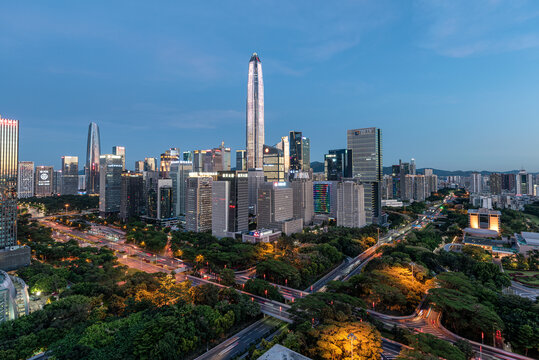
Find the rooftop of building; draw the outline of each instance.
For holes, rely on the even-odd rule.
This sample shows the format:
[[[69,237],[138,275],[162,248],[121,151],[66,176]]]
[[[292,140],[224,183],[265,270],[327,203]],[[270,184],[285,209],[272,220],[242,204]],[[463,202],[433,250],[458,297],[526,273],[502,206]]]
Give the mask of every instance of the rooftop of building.
[[[488,229],[476,228],[472,228],[468,227],[463,230],[464,232],[473,236],[485,238],[496,238],[500,235],[497,231]]]
[[[265,353],[257,359],[260,360],[309,360],[311,359],[287,348],[279,344],[276,344]]]
[[[515,234],[515,236],[520,245],[525,245],[539,247],[539,233],[531,232],[521,232],[521,234]]]
[[[477,209],[470,209],[468,210],[468,214],[478,214],[483,215],[481,214],[488,215],[494,215],[501,216],[501,212],[496,210],[492,210],[484,208],[481,208]]]
[[[463,242],[466,244],[485,246],[498,247],[504,247],[504,245],[508,245],[511,243],[507,240],[506,240],[498,239],[500,240],[492,239],[488,239],[481,237],[471,236],[467,235],[466,237],[465,235]]]

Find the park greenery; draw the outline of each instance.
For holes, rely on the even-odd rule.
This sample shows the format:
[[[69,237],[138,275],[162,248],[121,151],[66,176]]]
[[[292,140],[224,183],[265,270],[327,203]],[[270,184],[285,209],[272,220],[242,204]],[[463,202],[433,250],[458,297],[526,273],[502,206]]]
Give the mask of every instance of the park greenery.
[[[133,222],[126,225],[126,242],[135,244],[150,251],[157,252],[161,252],[167,244],[168,239],[167,232],[171,229],[162,229],[156,226],[139,222]]]
[[[0,358],[8,360],[25,359],[39,352],[51,351],[56,359],[181,359],[201,352],[258,317],[260,313],[259,306],[248,297],[228,288],[218,288],[212,285],[193,287],[187,282],[176,282],[174,278],[163,273],[149,274],[138,272],[130,274],[124,266],[119,265],[112,251],[104,248],[80,247],[74,242],[57,243],[51,239],[49,230],[29,221],[28,215],[21,215],[18,224],[19,242],[32,246],[33,264],[17,272],[30,286],[33,292],[41,291],[41,296],[52,294],[43,308],[23,317],[0,324]]]
[[[53,214],[60,214],[66,211],[79,211],[93,209],[97,209],[99,202],[99,196],[81,195],[58,195],[60,196],[37,197],[33,197],[22,199],[20,200],[20,204],[39,209],[48,215]]]

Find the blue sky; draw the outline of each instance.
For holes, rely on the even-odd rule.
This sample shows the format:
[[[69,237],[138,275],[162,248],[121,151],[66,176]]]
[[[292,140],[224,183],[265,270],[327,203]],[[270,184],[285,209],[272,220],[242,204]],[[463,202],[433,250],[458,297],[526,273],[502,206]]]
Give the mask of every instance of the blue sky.
[[[95,121],[100,125],[102,153],[110,152],[113,145],[126,145],[128,167],[133,169],[135,160],[157,155],[172,146],[184,150],[217,146],[222,140],[234,150],[245,147],[245,105],[248,61],[252,52],[259,52],[263,65],[265,88],[266,143],[273,144],[290,130],[302,131],[311,138],[312,160],[320,160],[328,149],[346,147],[346,129],[375,126],[383,129],[384,166],[414,157],[419,168],[507,170],[523,167],[531,171],[539,171],[537,140],[539,125],[539,2],[533,1],[237,1],[131,1],[67,1],[3,2],[0,6],[0,115],[20,120],[20,159],[58,166],[62,155],[77,155],[84,160],[88,122]]]

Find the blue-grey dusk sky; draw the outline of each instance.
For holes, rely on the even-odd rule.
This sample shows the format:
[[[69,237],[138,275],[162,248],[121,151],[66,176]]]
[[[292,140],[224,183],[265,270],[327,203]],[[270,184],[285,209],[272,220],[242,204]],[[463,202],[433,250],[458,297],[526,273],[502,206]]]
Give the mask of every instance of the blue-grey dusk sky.
[[[0,115],[20,120],[20,160],[33,160],[38,165],[59,165],[61,155],[78,155],[81,166],[84,161],[88,122],[95,121],[100,126],[102,153],[109,153],[113,145],[126,145],[128,168],[133,168],[135,160],[157,155],[170,147],[179,147],[181,151],[217,146],[222,140],[234,150],[245,147],[245,105],[248,62],[253,51],[259,53],[264,67],[266,142],[271,145],[294,129],[311,138],[311,161],[320,160],[328,149],[346,147],[346,129],[376,126],[383,129],[384,166],[414,157],[419,168],[509,170],[523,167],[530,171],[539,171],[537,140],[539,132],[539,1],[382,1],[63,1],[5,2],[0,3]]]

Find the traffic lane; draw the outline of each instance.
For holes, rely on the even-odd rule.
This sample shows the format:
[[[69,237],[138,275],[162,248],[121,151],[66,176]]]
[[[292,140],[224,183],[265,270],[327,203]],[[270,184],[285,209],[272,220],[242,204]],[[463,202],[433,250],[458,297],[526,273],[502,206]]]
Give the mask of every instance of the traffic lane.
[[[273,329],[282,325],[282,322],[271,317],[266,317],[239,332],[223,342],[197,358],[194,360],[210,360],[208,359],[225,360],[232,359],[244,353],[249,347],[253,343],[257,341],[273,330]]]

